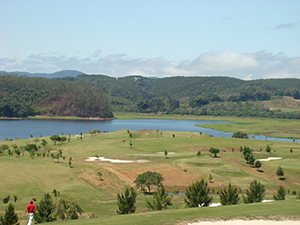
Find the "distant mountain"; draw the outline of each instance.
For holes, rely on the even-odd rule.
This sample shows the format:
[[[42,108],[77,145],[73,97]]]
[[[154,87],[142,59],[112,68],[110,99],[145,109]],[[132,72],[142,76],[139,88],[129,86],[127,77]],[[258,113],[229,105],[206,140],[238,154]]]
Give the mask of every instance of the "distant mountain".
[[[64,71],[59,71],[52,73],[32,73],[16,71],[11,72],[1,71],[0,70],[0,74],[15,74],[19,76],[26,75],[24,76],[33,77],[37,77],[50,78],[54,78],[71,77],[75,77],[78,75],[82,75],[86,73],[84,73],[79,71],[73,70],[62,70]]]

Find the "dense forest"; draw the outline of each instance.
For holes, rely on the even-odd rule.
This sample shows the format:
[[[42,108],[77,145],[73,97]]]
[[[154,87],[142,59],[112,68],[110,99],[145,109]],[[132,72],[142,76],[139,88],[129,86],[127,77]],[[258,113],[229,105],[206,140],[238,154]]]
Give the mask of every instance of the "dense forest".
[[[115,78],[104,75],[82,75],[74,77],[65,77],[48,79],[44,78],[34,78],[25,76],[5,75],[0,75],[0,84],[2,88],[0,94],[0,116],[15,116],[24,117],[35,114],[59,116],[72,115],[86,117],[113,117],[112,112],[132,112],[199,115],[230,116],[265,117],[300,119],[300,111],[286,112],[279,110],[274,111],[264,106],[263,102],[273,99],[281,99],[286,95],[300,100],[300,79],[271,79],[246,81],[228,77],[186,77],[148,78],[140,76],[130,76],[119,78]]]
[[[104,118],[109,118],[113,117],[111,106],[108,98],[101,88],[93,87],[89,85],[84,85],[79,82],[74,82],[57,79],[31,78],[25,76],[3,75],[0,78],[0,84],[1,88],[0,93],[0,116],[5,117],[24,117],[36,115],[59,116],[99,117]]]

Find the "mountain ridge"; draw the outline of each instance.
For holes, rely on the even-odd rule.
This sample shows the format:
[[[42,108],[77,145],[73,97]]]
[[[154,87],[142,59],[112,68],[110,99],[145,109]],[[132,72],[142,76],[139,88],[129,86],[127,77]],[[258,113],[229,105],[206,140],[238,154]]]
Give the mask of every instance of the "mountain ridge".
[[[75,77],[79,75],[86,75],[86,74],[80,71],[74,70],[61,70],[63,71],[58,71],[51,73],[34,73],[18,71],[6,72],[8,71],[0,71],[1,74],[14,74],[19,76],[23,76],[24,75],[30,77],[36,77],[51,78],[49,79],[54,78],[71,77]]]

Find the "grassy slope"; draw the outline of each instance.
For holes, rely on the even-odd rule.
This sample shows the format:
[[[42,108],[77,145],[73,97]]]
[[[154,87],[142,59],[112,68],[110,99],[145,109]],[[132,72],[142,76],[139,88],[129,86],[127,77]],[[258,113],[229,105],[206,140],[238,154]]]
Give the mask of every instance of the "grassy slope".
[[[134,147],[129,147],[129,136],[126,130],[102,134],[95,136],[86,135],[83,141],[72,138],[71,143],[65,143],[54,146],[48,137],[44,137],[53,149],[62,149],[66,160],[59,163],[50,158],[38,158],[30,159],[27,153],[21,158],[10,157],[6,155],[0,157],[0,196],[15,195],[19,198],[15,206],[21,220],[25,218],[22,213],[29,199],[34,197],[39,200],[45,192],[50,192],[54,189],[72,194],[79,198],[85,211],[85,216],[89,217],[93,214],[102,218],[64,222],[68,224],[94,224],[100,223],[109,224],[136,224],[144,223],[149,224],[160,224],[170,221],[203,217],[207,218],[220,217],[231,217],[255,215],[288,215],[293,216],[298,214],[295,210],[299,205],[299,201],[295,201],[295,196],[287,196],[292,200],[265,204],[257,204],[201,209],[201,214],[198,209],[182,209],[184,196],[174,196],[173,200],[174,204],[169,210],[161,212],[151,212],[145,206],[145,201],[152,196],[139,195],[137,202],[137,215],[121,216],[116,216],[116,194],[126,185],[132,185],[137,175],[149,170],[162,173],[165,179],[164,184],[169,191],[176,189],[183,190],[194,181],[203,177],[207,179],[210,173],[216,182],[209,184],[210,188],[218,189],[228,185],[228,181],[245,190],[253,179],[257,179],[266,186],[269,194],[266,198],[272,199],[272,194],[276,192],[279,185],[283,185],[288,189],[297,191],[300,184],[300,148],[297,143],[269,142],[264,141],[220,138],[214,138],[196,133],[187,132],[163,132],[162,136],[157,136],[157,131],[132,132],[133,136],[132,141]],[[262,167],[263,173],[259,173],[244,162],[242,155],[238,150],[240,146],[248,146],[255,150],[255,158],[282,157],[282,160],[268,162],[264,162]],[[85,158],[96,154],[114,159],[148,160],[148,163],[114,164],[106,162],[84,162]],[[208,150],[211,147],[221,148],[220,158],[210,158]],[[282,166],[285,172],[286,181],[279,181],[275,174],[278,166]],[[267,144],[272,146],[272,154],[260,153],[258,149],[265,148]],[[19,146],[34,143],[33,139],[14,141]],[[67,162],[69,157],[73,157],[73,168],[69,168]],[[170,151],[168,159],[163,155],[156,152]],[[104,181],[100,181],[97,172],[102,172]],[[0,211],[4,211],[6,205],[0,203]],[[0,144],[6,144],[10,146],[12,142],[1,141]],[[201,157],[196,157],[197,151],[202,151]],[[219,202],[218,196],[214,195],[214,202]],[[294,149],[293,155],[289,151],[290,147]],[[282,208],[289,209],[283,214]],[[239,207],[239,210],[231,210],[235,207]],[[173,133],[177,136],[172,138]]]

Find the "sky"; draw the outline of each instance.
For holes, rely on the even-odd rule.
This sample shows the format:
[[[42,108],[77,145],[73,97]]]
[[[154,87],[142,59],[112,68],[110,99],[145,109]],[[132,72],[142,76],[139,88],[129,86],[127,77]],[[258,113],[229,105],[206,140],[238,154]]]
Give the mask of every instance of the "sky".
[[[130,75],[140,75],[148,77],[193,76],[227,76],[245,80],[279,78],[300,78],[300,0],[294,0],[27,0],[0,0],[0,70],[9,72],[20,71],[35,73],[51,73],[62,70],[76,70],[89,74],[102,74],[114,77],[122,77]]]

